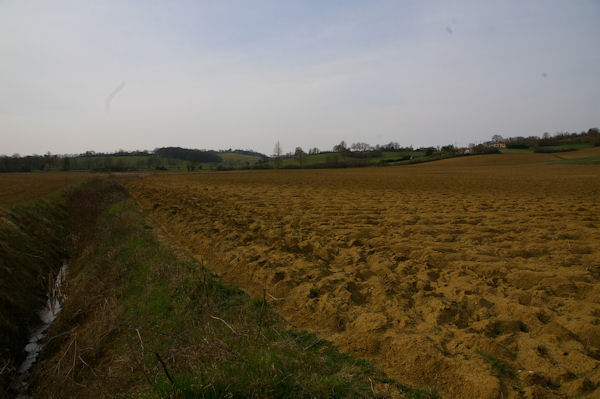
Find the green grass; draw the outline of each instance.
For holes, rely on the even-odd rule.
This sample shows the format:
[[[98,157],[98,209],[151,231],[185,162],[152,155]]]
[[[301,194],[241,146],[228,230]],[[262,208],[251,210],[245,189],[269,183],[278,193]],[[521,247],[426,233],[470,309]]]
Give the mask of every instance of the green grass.
[[[539,147],[543,149],[554,150],[561,150],[570,149],[579,150],[593,147],[593,145],[588,143],[575,143],[571,144],[564,144],[551,146],[547,146]]]
[[[490,365],[494,374],[500,378],[514,378],[515,374],[514,370],[508,364],[501,360],[495,357],[493,354],[476,349],[476,353],[482,357],[484,361]]]
[[[533,149],[531,148],[524,149],[518,148],[501,148],[500,151],[501,153],[506,154],[520,154],[533,153]]]
[[[167,158],[159,157],[161,163],[166,169],[171,170],[175,170],[182,171],[187,170],[187,168],[188,162],[183,160],[171,158]]]
[[[302,167],[311,168],[320,166],[337,167],[346,164],[349,166],[371,166],[380,165],[383,163],[391,165],[396,164],[392,161],[397,161],[397,163],[407,163],[403,158],[407,156],[411,156],[416,159],[424,158],[424,153],[419,151],[405,152],[395,152],[385,151],[379,156],[365,158],[353,157],[337,153],[321,153],[312,155],[308,155],[302,159],[302,163],[299,159],[293,158],[282,158],[279,165],[283,168],[298,168]],[[277,163],[275,160],[270,160],[267,164],[271,167],[276,167]]]
[[[546,151],[550,152],[554,150],[559,151],[563,151],[571,149],[575,151],[593,147],[593,145],[588,143],[575,143],[571,144],[564,144],[552,146],[545,146],[539,147],[542,151]],[[511,154],[516,154],[533,153],[535,148],[520,149],[502,148],[504,149],[500,149],[500,153]]]
[[[589,165],[600,164],[600,156],[595,156],[583,158],[569,159],[561,158],[560,155],[556,155],[559,159],[555,161],[547,162],[547,164],[566,164],[585,165]]]
[[[227,167],[239,167],[250,166],[257,162],[260,158],[255,156],[244,154],[224,152],[218,154],[222,160],[221,164]]]

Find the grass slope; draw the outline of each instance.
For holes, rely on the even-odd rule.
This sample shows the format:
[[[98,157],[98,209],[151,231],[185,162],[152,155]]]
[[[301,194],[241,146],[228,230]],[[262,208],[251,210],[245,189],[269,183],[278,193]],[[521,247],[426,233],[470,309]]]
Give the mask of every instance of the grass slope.
[[[0,208],[0,397],[7,397],[7,390],[10,380],[24,357],[23,349],[27,341],[30,330],[38,326],[40,322],[36,310],[42,308],[46,300],[46,290],[50,276],[58,270],[65,254],[63,244],[65,211],[58,199],[38,200],[5,208]]]
[[[576,164],[583,165],[600,164],[600,147],[592,147],[590,148],[585,148],[581,150],[570,152],[555,154],[553,154],[558,160],[551,162],[557,164]]]
[[[571,144],[563,144],[551,146],[543,146],[536,149],[531,147],[529,148],[504,148],[500,149],[500,153],[511,154],[520,154],[536,152],[547,153],[558,152],[573,151],[577,151],[586,149],[594,147],[589,143],[573,143]]]
[[[569,144],[563,144],[551,146],[545,146],[539,147],[539,148],[550,151],[554,151],[552,150],[559,151],[572,150],[574,151],[581,150],[594,147],[593,146],[593,145],[589,143],[573,143]]]
[[[397,152],[385,151],[378,155],[372,156],[366,153],[364,158],[359,156],[352,156],[331,152],[308,155],[301,160],[296,158],[282,158],[279,164],[283,168],[309,168],[357,166],[392,165],[411,163],[440,159],[439,153],[434,156],[426,157],[424,153],[420,151],[404,152]],[[266,164],[271,167],[277,167],[277,161],[271,160]]]
[[[222,163],[226,166],[241,166],[252,165],[257,162],[260,158],[256,156],[231,152],[222,152],[217,154],[222,158]]]

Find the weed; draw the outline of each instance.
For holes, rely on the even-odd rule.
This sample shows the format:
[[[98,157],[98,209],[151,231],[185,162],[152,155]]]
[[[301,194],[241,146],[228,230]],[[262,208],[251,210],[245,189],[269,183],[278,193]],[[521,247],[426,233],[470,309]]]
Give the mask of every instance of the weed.
[[[406,399],[441,399],[441,397],[436,390],[428,389],[416,389],[404,386],[399,386],[399,390],[404,394]]]
[[[503,361],[495,357],[493,354],[476,349],[476,353],[482,357],[484,361],[490,365],[493,371],[498,377],[503,378],[514,378],[515,374],[512,368]]]

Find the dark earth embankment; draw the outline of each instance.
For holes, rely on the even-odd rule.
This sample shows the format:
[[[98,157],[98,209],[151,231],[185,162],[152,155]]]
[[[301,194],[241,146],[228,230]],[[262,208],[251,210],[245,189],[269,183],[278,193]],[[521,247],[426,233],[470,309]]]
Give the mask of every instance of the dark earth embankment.
[[[50,200],[42,199],[6,208],[0,208],[0,397],[6,397],[9,383],[25,354],[23,350],[28,338],[29,331],[40,323],[36,309],[41,309],[46,301],[45,294],[65,255],[64,240],[65,207],[58,197]]]

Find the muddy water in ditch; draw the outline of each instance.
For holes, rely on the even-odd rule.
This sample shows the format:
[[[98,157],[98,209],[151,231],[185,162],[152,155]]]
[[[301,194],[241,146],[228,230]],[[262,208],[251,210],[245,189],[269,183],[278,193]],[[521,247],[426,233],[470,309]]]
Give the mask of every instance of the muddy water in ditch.
[[[18,394],[17,399],[23,399],[28,398],[27,393],[29,387],[28,380],[31,368],[36,362],[43,347],[41,341],[45,335],[45,333],[57,316],[61,309],[61,302],[64,298],[62,287],[64,283],[67,271],[67,264],[63,264],[54,280],[54,284],[48,289],[46,305],[39,313],[41,323],[36,329],[31,332],[28,342],[24,349],[26,353],[26,358],[20,366],[18,370],[18,374],[11,386]]]

